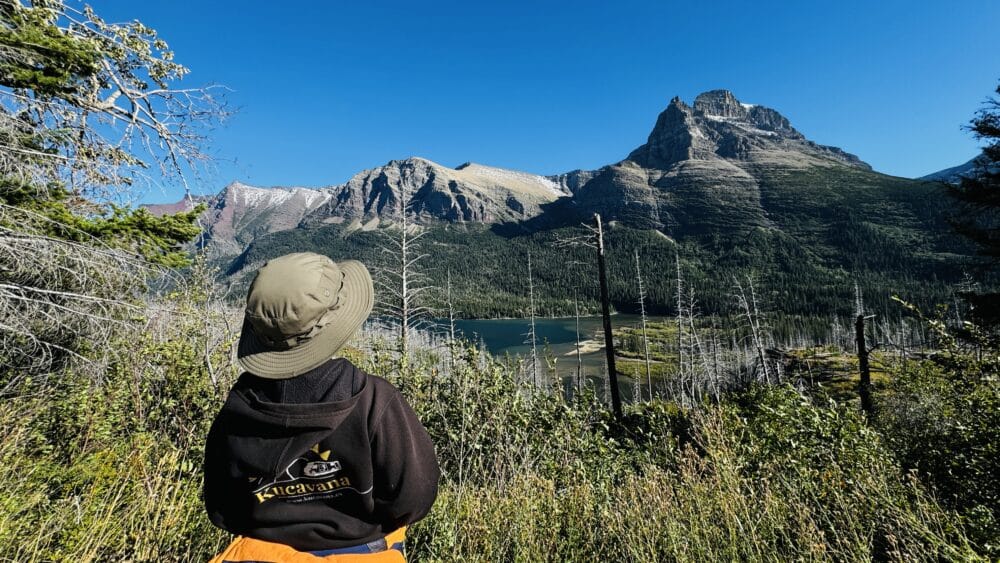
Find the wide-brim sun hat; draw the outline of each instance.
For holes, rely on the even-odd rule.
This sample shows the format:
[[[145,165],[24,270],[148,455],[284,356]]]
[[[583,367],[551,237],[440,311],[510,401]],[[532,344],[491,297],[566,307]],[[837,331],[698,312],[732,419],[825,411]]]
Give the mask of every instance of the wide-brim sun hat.
[[[339,262],[315,253],[293,253],[271,260],[259,270],[249,290],[242,331],[237,349],[237,362],[246,371],[263,378],[284,379],[295,377],[315,368],[334,356],[361,327],[370,314],[374,303],[374,285],[367,269],[360,261],[350,260]]]

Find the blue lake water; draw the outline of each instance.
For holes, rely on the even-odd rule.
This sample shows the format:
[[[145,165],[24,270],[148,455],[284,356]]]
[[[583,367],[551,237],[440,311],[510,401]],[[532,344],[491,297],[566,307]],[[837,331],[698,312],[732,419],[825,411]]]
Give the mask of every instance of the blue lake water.
[[[569,396],[573,394],[578,366],[576,349],[577,335],[577,320],[573,317],[539,318],[535,320],[541,369],[558,376],[565,394]],[[495,357],[515,360],[530,357],[531,347],[527,340],[530,324],[529,319],[456,319],[456,330],[465,338],[473,342],[482,344]],[[587,316],[579,319],[579,339],[583,345],[579,363],[583,379],[605,400],[606,360],[601,316]],[[633,401],[634,386],[630,375],[619,366],[619,386],[623,402]],[[617,314],[612,316],[613,328],[640,326],[639,315]],[[447,331],[447,320],[439,319],[435,322],[438,332]],[[640,375],[639,380],[644,396],[647,391]],[[650,317],[649,321],[664,319]]]
[[[531,346],[527,339],[531,322],[527,319],[465,319],[456,321],[456,328],[465,337],[474,342],[482,342],[493,355],[501,357],[506,355],[528,357],[531,352]],[[538,353],[556,360],[556,369],[559,374],[575,373],[577,363],[576,354],[577,322],[574,317],[536,318],[536,326]],[[604,340],[601,316],[580,317],[579,324],[580,340],[585,343],[585,352],[580,356],[586,373],[595,375],[603,371],[605,359],[603,347]],[[613,327],[637,326],[641,321],[638,315],[617,314],[612,316]]]

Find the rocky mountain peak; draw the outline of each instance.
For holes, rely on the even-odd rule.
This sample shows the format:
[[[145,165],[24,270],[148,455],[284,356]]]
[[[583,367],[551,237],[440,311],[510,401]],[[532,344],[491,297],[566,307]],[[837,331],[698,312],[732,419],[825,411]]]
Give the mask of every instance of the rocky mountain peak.
[[[706,150],[710,152],[710,147],[703,142],[704,137],[699,130],[695,121],[693,109],[675,96],[665,110],[661,112],[645,144],[638,148],[629,155],[627,160],[634,162],[645,168],[657,168],[664,169],[674,163],[685,160],[707,156]]]
[[[713,90],[699,94],[695,99],[694,104],[694,110],[702,113],[706,115],[745,120],[748,116],[750,108],[755,107],[749,104],[743,104],[728,90]]]
[[[357,220],[367,223],[375,219],[392,221],[398,214],[399,202],[403,200],[414,221],[432,223],[441,221],[452,222],[497,223],[522,221],[540,213],[542,205],[567,195],[568,191],[561,183],[542,176],[469,162],[452,169],[421,157],[390,161],[385,165],[358,173],[344,184],[334,189],[335,195],[321,208],[312,213],[306,222],[311,224],[349,220]]]
[[[633,151],[626,159],[644,168],[666,170],[683,161],[723,159],[742,162],[776,158],[780,154],[785,154],[779,159],[787,163],[795,161],[835,160],[845,164],[867,168],[869,167],[854,156],[834,147],[826,147],[810,142],[790,124],[788,119],[775,110],[760,105],[741,102],[730,90],[719,89],[698,94],[691,107],[675,96],[659,117],[645,144]]]
[[[764,132],[776,133],[786,138],[799,139],[805,138],[799,132],[792,127],[788,119],[775,110],[761,105],[744,103],[739,100],[729,90],[712,90],[701,94],[696,97],[694,104],[694,111],[701,117],[716,121],[720,120],[736,122],[747,125]]]

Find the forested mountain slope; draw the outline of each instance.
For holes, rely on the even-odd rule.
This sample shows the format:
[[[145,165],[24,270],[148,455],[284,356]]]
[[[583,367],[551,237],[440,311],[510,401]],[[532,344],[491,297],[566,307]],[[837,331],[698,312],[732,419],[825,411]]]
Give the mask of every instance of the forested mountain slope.
[[[786,313],[827,314],[851,311],[855,282],[873,302],[885,304],[895,291],[925,305],[945,299],[963,275],[969,245],[952,234],[948,222],[951,206],[941,183],[883,175],[844,150],[811,142],[775,109],[741,102],[726,90],[701,93],[690,106],[675,97],[660,115],[646,141],[623,160],[599,169],[547,177],[471,164],[452,169],[415,157],[359,173],[345,184],[317,190],[278,188],[267,190],[232,184],[213,201],[207,217],[211,254],[237,285],[251,268],[283,252],[306,250],[361,257],[378,268],[391,267],[381,249],[400,218],[400,198],[413,229],[424,231],[423,250],[431,255],[421,263],[433,285],[443,287],[449,269],[462,313],[475,316],[519,315],[526,312],[524,271],[528,252],[532,253],[543,312],[571,312],[573,294],[590,304],[595,296],[590,250],[557,244],[584,232],[579,228],[599,212],[610,225],[609,235],[612,296],[620,310],[635,304],[634,251],[639,252],[653,310],[668,312],[674,308],[675,253],[680,253],[682,275],[691,283],[703,311],[722,312],[728,308],[735,275],[755,274],[772,308]]]

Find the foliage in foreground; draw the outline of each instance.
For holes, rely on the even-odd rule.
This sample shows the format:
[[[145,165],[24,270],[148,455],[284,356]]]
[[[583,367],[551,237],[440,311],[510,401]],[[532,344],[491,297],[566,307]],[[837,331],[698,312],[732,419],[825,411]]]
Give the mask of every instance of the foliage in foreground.
[[[971,463],[968,474],[950,473],[950,484],[934,476],[937,458],[914,447],[937,412],[907,411],[907,416],[924,424],[880,424],[886,435],[864,422],[854,408],[812,399],[786,386],[759,387],[692,411],[663,402],[631,406],[624,424],[615,423],[589,392],[570,401],[524,389],[513,371],[472,349],[422,348],[403,373],[390,343],[370,335],[350,356],[360,365],[395,382],[407,394],[432,434],[444,470],[440,497],[429,517],[411,529],[410,552],[415,561],[734,560],[971,560],[997,556],[995,531],[986,528],[997,506],[982,502],[970,510],[966,499],[946,495],[961,488],[996,491],[996,478],[989,467]],[[151,310],[147,330],[120,343],[107,367],[68,370],[58,379],[23,381],[20,395],[0,405],[0,560],[29,561],[204,561],[229,540],[203,516],[200,500],[202,447],[207,427],[235,374],[226,365],[229,341],[205,337],[224,321],[197,292],[188,291]],[[960,454],[969,445],[942,433],[934,443],[943,453]],[[996,451],[996,433],[978,433],[974,452]],[[920,392],[914,385],[884,392],[883,412],[906,391]],[[997,416],[993,402],[981,416]]]
[[[967,321],[958,325],[946,323],[947,308],[940,308],[934,317],[928,318],[908,305],[931,330],[941,349],[926,362],[904,362],[892,374],[891,384],[877,398],[875,423],[904,469],[913,472],[933,490],[943,505],[957,510],[962,516],[971,537],[995,557],[1000,553],[1000,459],[1000,345],[1000,326],[982,327]]]
[[[182,87],[178,83],[188,73],[154,30],[135,20],[123,24],[107,23],[89,7],[71,0],[1,0],[0,9],[0,293],[0,366],[16,366],[15,382],[28,375],[44,376],[71,360],[94,356],[93,351],[105,347],[110,326],[126,324],[131,316],[141,313],[140,301],[153,265],[174,268],[189,264],[189,254],[179,246],[192,240],[201,230],[196,223],[201,208],[162,218],[124,204],[137,196],[136,187],[155,184],[154,179],[183,181],[185,174],[199,168],[207,158],[203,143],[210,128],[228,114],[210,89]],[[0,379],[0,397],[10,392],[9,379]]]

